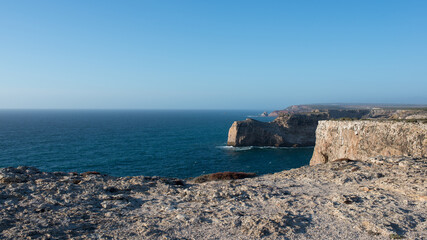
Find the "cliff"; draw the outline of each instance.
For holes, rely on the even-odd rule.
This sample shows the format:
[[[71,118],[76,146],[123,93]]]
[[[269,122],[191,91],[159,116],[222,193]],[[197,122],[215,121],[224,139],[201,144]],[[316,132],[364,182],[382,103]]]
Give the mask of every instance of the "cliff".
[[[379,156],[409,156],[418,158],[427,156],[427,124],[420,122],[392,121],[372,121],[365,120],[361,121],[320,121],[316,131],[316,142],[313,156],[309,165],[314,165],[340,159],[367,160],[372,157]]]
[[[273,121],[271,122],[262,122],[247,118],[245,121],[237,121],[233,123],[229,130],[227,145],[232,146],[275,146],[279,147],[304,146],[314,146],[315,142],[315,132],[319,120],[323,120],[347,117],[350,118],[360,118],[369,114],[369,110],[330,110],[326,112],[295,113],[287,114],[282,114]]]
[[[313,146],[315,142],[315,131],[318,121],[328,119],[329,115],[325,113],[309,113],[305,114],[290,114],[281,116],[270,122],[262,122],[251,119],[247,119],[244,121],[237,121],[233,123],[229,130],[227,144],[231,146]]]

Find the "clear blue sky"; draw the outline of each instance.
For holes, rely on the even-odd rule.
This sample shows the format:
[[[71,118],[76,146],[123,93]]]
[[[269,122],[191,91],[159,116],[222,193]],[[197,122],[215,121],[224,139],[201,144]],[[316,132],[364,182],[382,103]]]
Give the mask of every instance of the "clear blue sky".
[[[159,1],[108,1],[104,0],[58,1],[10,1],[0,1],[0,108],[113,108],[172,109],[281,109],[291,104],[343,102],[410,103],[427,104],[427,0],[418,0],[298,1]]]

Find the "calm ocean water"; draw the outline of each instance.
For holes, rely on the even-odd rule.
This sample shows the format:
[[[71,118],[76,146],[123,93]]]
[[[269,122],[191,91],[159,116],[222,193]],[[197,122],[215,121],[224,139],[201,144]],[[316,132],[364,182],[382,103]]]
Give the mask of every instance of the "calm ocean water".
[[[225,147],[229,128],[234,120],[244,120],[248,116],[259,114],[259,111],[211,111],[137,110],[0,110],[0,167],[25,165],[37,167],[45,171],[97,171],[115,176],[142,175],[187,178],[209,173],[224,171],[238,171],[255,172],[259,174],[271,173],[308,164],[314,148],[233,148]],[[272,118],[256,118],[265,121]]]

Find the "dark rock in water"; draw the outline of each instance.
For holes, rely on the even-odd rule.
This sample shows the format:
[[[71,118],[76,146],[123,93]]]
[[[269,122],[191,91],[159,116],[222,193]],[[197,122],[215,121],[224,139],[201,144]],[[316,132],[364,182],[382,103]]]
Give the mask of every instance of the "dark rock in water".
[[[255,173],[235,172],[218,172],[220,173],[215,173],[204,175],[194,178],[193,182],[200,183],[211,181],[229,180],[255,177],[256,175]]]
[[[259,115],[262,117],[267,117],[268,115],[268,113],[267,112],[263,112],[263,113]]]

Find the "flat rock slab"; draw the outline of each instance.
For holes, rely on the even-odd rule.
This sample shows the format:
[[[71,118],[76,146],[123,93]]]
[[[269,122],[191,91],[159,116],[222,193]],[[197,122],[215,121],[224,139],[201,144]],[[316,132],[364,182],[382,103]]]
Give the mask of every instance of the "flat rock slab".
[[[49,173],[26,167],[0,169],[0,239],[199,239],[388,239],[392,238],[427,239],[427,192],[426,179],[427,159],[399,158],[373,158],[367,161],[352,161],[346,160],[313,166],[309,166],[253,178],[197,183],[176,179],[140,176],[132,177],[114,177],[101,174]]]

